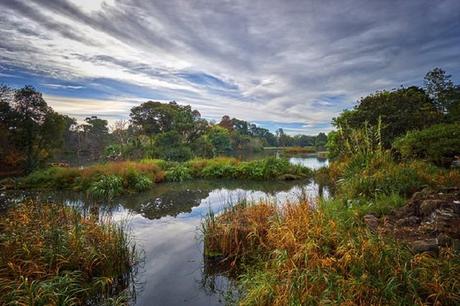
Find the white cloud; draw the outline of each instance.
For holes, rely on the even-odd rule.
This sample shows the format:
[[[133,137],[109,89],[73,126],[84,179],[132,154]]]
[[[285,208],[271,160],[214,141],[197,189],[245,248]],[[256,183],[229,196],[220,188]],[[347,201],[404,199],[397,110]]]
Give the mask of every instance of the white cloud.
[[[103,80],[114,80],[120,83],[139,86],[137,97],[130,93],[129,97],[141,101],[153,93],[195,106],[206,116],[216,118],[224,114],[252,121],[305,122],[306,131],[326,122],[360,97],[376,90],[397,87],[404,82],[420,83],[424,73],[435,66],[440,66],[455,75],[460,73],[460,66],[457,55],[460,44],[460,2],[452,0],[434,3],[428,0],[418,1],[311,1],[305,2],[283,1],[224,1],[220,2],[171,0],[162,1],[122,0],[105,1],[57,0],[53,1],[39,0],[28,1],[12,0],[0,4],[4,9],[0,10],[0,63],[30,69],[45,76],[74,81],[81,84]],[[112,114],[114,109],[121,112],[129,109],[124,102],[126,97],[114,96],[109,109],[104,101],[98,102],[94,98],[91,110],[103,114]],[[204,74],[213,76],[236,87],[218,87],[195,82],[183,74]],[[71,109],[68,103],[63,107],[72,115],[88,104],[73,98],[73,103],[83,103]]]

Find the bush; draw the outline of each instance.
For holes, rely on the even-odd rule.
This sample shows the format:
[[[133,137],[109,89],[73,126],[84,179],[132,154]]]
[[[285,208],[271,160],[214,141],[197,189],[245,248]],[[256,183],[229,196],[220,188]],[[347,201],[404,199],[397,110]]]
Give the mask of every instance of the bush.
[[[451,124],[441,124],[435,125],[429,128],[418,131],[413,131],[409,132],[404,136],[396,140],[393,147],[401,154],[403,158],[409,159],[414,158],[421,158],[439,165],[445,166],[449,166],[454,159],[456,155],[460,155],[460,123],[455,123]]]
[[[114,175],[103,175],[96,181],[91,184],[88,190],[89,194],[97,198],[111,199],[116,196],[121,194],[123,191],[123,181],[121,177]]]
[[[179,165],[174,167],[167,171],[166,172],[166,180],[172,182],[180,182],[191,179],[192,178],[191,171],[191,170],[184,165]]]
[[[378,151],[374,153],[358,154],[331,163],[329,170],[329,174],[336,180],[338,189],[339,195],[345,197],[352,199],[357,198],[364,198],[371,199],[383,195],[397,194],[403,196],[408,196],[424,186],[432,184],[434,176],[440,171],[432,165],[422,162],[397,163],[388,151]]]
[[[21,185],[26,186],[29,188],[47,188],[54,187],[55,185],[54,177],[57,172],[57,167],[52,167],[47,169],[41,170],[37,170],[33,172],[22,180]]]

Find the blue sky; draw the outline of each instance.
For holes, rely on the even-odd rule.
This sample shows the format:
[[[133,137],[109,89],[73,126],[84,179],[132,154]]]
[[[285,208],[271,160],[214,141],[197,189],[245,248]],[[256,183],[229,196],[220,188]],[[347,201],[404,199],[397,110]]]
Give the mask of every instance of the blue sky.
[[[124,0],[0,0],[0,82],[16,87],[31,84],[43,92],[48,103],[58,111],[80,119],[93,114],[111,120],[128,118],[130,108],[147,100],[170,101],[191,105],[200,111],[203,117],[218,121],[223,114],[257,123],[274,131],[280,127],[290,134],[314,134],[331,129],[330,120],[344,109],[352,107],[359,98],[375,91],[395,88],[401,85],[421,85],[425,73],[434,67],[442,67],[458,82],[460,77],[460,0],[442,0],[370,1],[366,0],[322,1],[275,0],[253,1],[170,0],[165,1]]]

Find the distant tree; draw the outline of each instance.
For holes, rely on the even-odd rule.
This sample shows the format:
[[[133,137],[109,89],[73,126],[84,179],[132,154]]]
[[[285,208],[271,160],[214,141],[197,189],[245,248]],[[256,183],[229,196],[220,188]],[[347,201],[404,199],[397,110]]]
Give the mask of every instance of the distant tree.
[[[123,146],[127,145],[129,136],[129,132],[128,129],[129,125],[129,121],[121,119],[114,122],[110,127],[111,133],[113,137],[118,145]]]
[[[211,128],[208,132],[207,136],[214,149],[214,155],[226,154],[230,152],[232,149],[231,143],[230,132],[226,129],[220,126],[221,125],[216,125]]]
[[[149,101],[144,103],[139,106],[133,107],[130,114],[132,124],[140,129],[142,133],[148,136],[151,136],[155,134],[168,131],[172,129],[173,122],[174,116],[174,111],[170,104],[158,102]]]
[[[450,79],[452,75],[447,75],[445,71],[440,68],[434,68],[425,75],[424,80],[424,86],[427,93],[433,100],[438,110],[443,113],[446,113],[450,107],[452,103],[452,94],[454,90],[454,84]]]
[[[140,130],[140,133],[151,137],[157,134],[174,130],[178,133],[182,141],[189,144],[204,134],[208,127],[208,124],[206,120],[202,119],[200,113],[196,110],[192,110],[190,105],[183,106],[178,104],[174,101],[167,103],[148,101],[136,107],[132,107],[130,116],[132,124]]]
[[[11,153],[24,158],[19,158],[25,163],[19,166],[19,159],[17,166],[22,167],[28,173],[38,166],[52,157],[56,149],[62,146],[66,120],[67,118],[55,112],[47,104],[42,95],[31,86],[26,86],[17,90],[13,90],[3,86],[0,90],[0,116],[3,120],[1,125],[3,142],[7,142],[8,147],[5,149],[5,156],[11,156]]]
[[[315,144],[316,148],[322,149],[326,147],[327,142],[328,138],[326,134],[322,132],[315,137]]]
[[[290,146],[292,141],[291,142],[291,138],[289,135],[285,134],[284,130],[281,128],[280,128],[276,130],[276,134],[277,140],[279,146],[282,147]]]
[[[233,121],[228,115],[224,115],[218,125],[228,130],[228,131],[232,131],[233,129]]]
[[[82,125],[83,137],[83,142],[86,149],[90,152],[92,159],[96,160],[100,157],[109,141],[109,135],[108,120],[101,119],[96,116],[92,116],[85,118],[85,124]]]

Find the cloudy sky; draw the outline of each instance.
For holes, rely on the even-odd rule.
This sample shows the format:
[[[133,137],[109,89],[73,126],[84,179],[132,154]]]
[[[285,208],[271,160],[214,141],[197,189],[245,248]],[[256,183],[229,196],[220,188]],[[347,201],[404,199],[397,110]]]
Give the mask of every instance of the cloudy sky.
[[[401,85],[421,85],[425,73],[436,66],[443,67],[457,83],[460,78],[460,0],[454,0],[385,0],[298,1],[290,0],[237,0],[233,1],[215,0],[0,0],[0,82],[16,87],[31,84],[44,93],[47,101],[58,111],[80,119],[92,114],[111,120],[127,118],[131,107],[147,100],[175,101],[196,107],[205,118],[217,120],[224,114],[254,122],[271,129],[282,127],[288,132],[313,134],[330,129],[330,120],[342,110],[351,107],[359,97],[378,90],[395,88]]]

